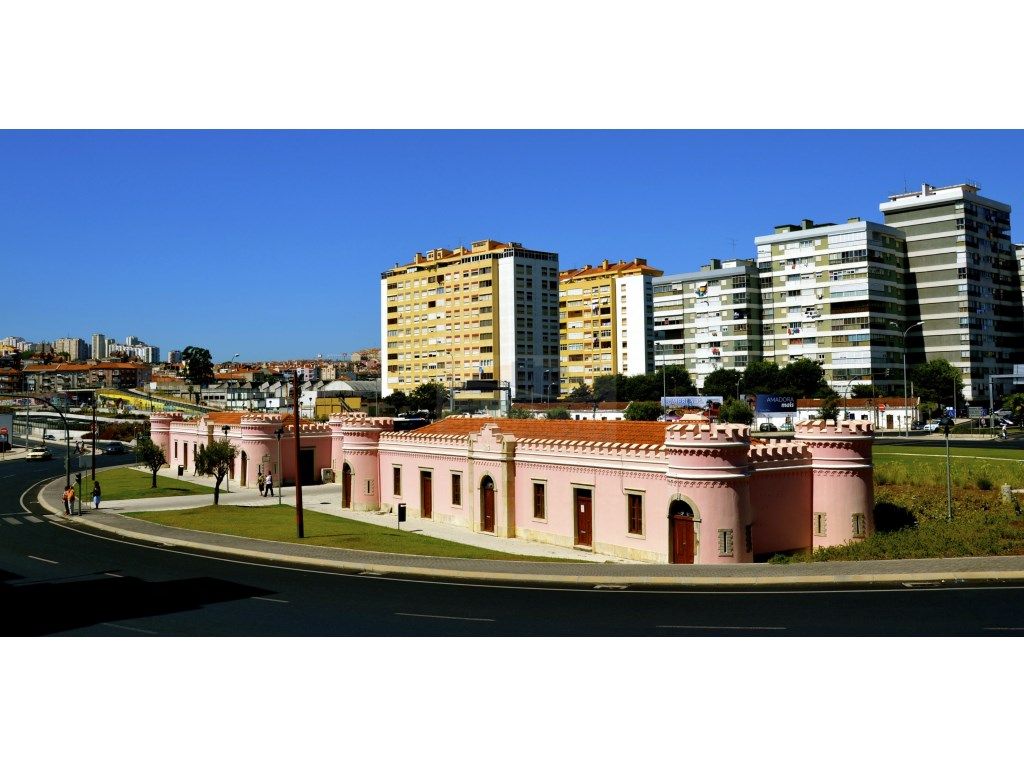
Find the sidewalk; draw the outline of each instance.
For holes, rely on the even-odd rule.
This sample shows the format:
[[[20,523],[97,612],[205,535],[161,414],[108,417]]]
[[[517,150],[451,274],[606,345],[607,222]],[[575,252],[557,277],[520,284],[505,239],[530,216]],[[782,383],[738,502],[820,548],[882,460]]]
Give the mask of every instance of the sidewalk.
[[[721,565],[657,565],[615,561],[600,555],[476,533],[426,520],[410,520],[404,530],[417,531],[473,545],[529,554],[591,560],[587,562],[554,563],[440,558],[385,553],[269,541],[167,527],[124,516],[123,512],[147,509],[179,509],[211,503],[211,495],[103,503],[99,511],[90,511],[83,503],[83,517],[63,518],[61,501],[62,477],[45,485],[38,499],[47,511],[72,525],[87,525],[122,537],[186,549],[289,565],[345,571],[367,576],[410,576],[462,581],[556,585],[599,588],[654,587],[783,587],[901,583],[906,586],[926,586],[944,582],[964,583],[973,581],[1024,580],[1024,557],[989,557],[930,560],[869,561],[779,565],[757,564]],[[303,488],[303,508],[394,527],[395,516],[341,511],[339,485],[328,484]],[[233,490],[224,503],[261,506],[277,503],[259,496],[255,490],[244,489],[238,492]],[[285,488],[284,504],[294,503],[293,489]],[[188,481],[212,486],[210,479],[195,477]]]

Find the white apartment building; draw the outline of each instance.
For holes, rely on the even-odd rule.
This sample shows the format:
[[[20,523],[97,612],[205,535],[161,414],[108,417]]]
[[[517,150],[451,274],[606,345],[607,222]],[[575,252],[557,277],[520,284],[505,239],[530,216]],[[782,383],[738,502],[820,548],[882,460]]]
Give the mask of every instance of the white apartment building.
[[[685,367],[698,389],[702,389],[706,375],[722,367],[744,371],[748,363],[761,358],[761,297],[758,287],[758,272],[754,261],[747,259],[712,260],[699,271],[656,277],[653,282],[654,363],[656,368],[677,365]]]
[[[967,400],[987,401],[988,375],[1011,373],[1012,364],[1020,359],[1024,334],[1019,261],[1010,242],[1010,205],[979,195],[979,187],[968,183],[936,188],[927,184],[917,191],[893,195],[879,206],[888,225],[900,228],[906,238],[910,282],[915,290],[926,360],[943,358],[962,370],[964,378],[963,397]]]
[[[903,330],[916,319],[908,313],[905,291],[906,261],[902,231],[890,227],[853,218],[842,224],[818,224],[806,219],[799,225],[777,225],[774,234],[756,237],[757,263],[763,306],[762,336],[764,360],[773,360],[781,367],[801,357],[819,361],[831,386],[843,395],[856,384],[873,385],[880,394],[898,394],[902,387]]]

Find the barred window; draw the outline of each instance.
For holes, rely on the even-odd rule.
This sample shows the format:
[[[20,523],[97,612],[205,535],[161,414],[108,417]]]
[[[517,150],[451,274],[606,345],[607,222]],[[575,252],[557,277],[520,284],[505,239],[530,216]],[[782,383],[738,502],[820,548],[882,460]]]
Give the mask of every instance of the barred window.
[[[397,467],[393,467],[393,492],[395,496],[401,496],[401,468],[396,466]]]
[[[718,552],[719,556],[731,556],[733,553],[733,533],[732,529],[718,529]]]
[[[820,536],[826,535],[827,529],[826,514],[815,514],[815,535]]]
[[[462,504],[461,495],[461,474],[452,474],[452,487],[451,494],[452,500],[451,504],[457,506]]]
[[[866,534],[866,517],[864,513],[852,514],[852,523],[853,535],[859,537],[864,537]]]

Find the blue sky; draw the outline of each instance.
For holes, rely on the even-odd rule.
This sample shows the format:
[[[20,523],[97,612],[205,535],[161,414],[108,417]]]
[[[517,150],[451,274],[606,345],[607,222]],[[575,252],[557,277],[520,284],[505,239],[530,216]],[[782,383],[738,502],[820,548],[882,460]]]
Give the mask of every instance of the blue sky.
[[[903,189],[972,181],[1022,215],[1022,131],[669,131],[160,131],[0,131],[0,252],[4,289],[0,334],[39,340],[101,332],[120,339],[132,333],[165,351],[191,344],[208,347],[217,361],[239,353],[242,360],[327,356],[379,344],[379,272],[422,251],[491,238],[559,252],[561,268],[638,256],[668,273],[696,269],[710,258],[751,257],[754,237],[803,218],[840,222],[853,215],[880,221],[878,203]]]

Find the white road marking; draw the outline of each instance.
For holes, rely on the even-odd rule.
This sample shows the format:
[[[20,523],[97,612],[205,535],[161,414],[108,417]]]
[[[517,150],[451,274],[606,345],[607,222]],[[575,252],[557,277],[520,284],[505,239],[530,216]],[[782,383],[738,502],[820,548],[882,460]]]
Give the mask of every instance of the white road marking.
[[[39,523],[43,522],[43,520],[37,517],[31,515],[27,515],[26,518],[29,522],[34,523]]]
[[[3,521],[12,525],[21,525],[22,521],[12,516],[5,516],[1,518]]]
[[[753,631],[762,630],[783,630],[787,629],[786,627],[770,626],[713,626],[691,625],[656,625],[657,628],[685,629],[700,630],[749,630]]]
[[[124,578],[124,575],[111,572],[104,572],[104,576],[105,575],[118,578]]]
[[[139,628],[122,625],[114,623],[105,622],[101,625],[121,629],[128,630],[143,633],[154,635],[160,634],[157,632]]]
[[[986,627],[985,629],[989,631],[1024,631],[1024,627]]]
[[[627,589],[627,585],[611,584],[600,584],[592,586],[594,590],[602,589],[606,589],[623,590]]]
[[[59,564],[58,561],[55,561],[44,558],[31,555],[28,555],[29,558],[48,563],[53,564]]]
[[[278,599],[266,597],[255,596],[251,599],[280,603],[284,603],[286,604],[290,602],[288,600]]]
[[[485,622],[494,622],[496,619],[488,618],[482,618],[460,617],[436,615],[396,612],[395,615],[411,617],[428,618],[450,620],[472,621]]]

